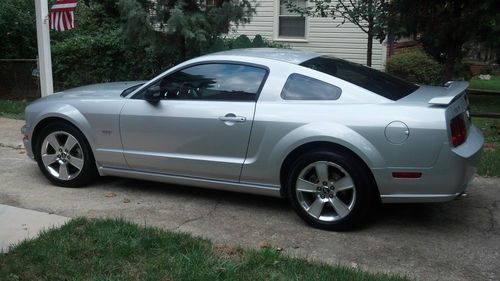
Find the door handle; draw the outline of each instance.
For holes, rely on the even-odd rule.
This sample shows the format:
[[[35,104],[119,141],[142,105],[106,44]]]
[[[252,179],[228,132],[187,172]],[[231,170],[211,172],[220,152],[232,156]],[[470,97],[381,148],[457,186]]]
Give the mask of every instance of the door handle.
[[[220,121],[227,122],[244,122],[246,121],[246,117],[241,116],[237,116],[233,114],[226,114],[226,116],[221,116],[218,118]]]

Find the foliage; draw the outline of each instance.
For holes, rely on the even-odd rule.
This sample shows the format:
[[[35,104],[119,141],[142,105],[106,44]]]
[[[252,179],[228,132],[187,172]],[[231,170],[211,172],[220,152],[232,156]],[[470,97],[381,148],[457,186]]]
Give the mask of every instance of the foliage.
[[[455,64],[459,62],[464,54],[464,45],[473,40],[492,40],[499,41],[500,30],[497,23],[499,19],[498,10],[498,0],[486,0],[482,1],[468,0],[395,0],[393,3],[395,11],[393,25],[405,28],[397,35],[404,36],[418,36],[423,43],[426,49],[435,59],[445,63],[445,78],[448,80],[452,78],[454,72]]]
[[[140,2],[136,0],[120,0],[122,19],[124,19],[125,33],[128,39],[134,42],[143,38],[155,38],[147,43],[157,49],[161,46],[169,45],[178,51],[179,59],[183,60],[206,53],[215,43],[221,34],[229,33],[231,26],[238,26],[249,22],[251,17],[255,14],[255,9],[248,0],[228,0],[216,1],[217,5],[209,7],[200,5],[200,1],[192,0],[144,0]]]
[[[386,66],[387,72],[407,80],[420,84],[440,84],[442,75],[442,69],[439,63],[434,60],[420,49],[410,49],[393,55],[388,61]]]
[[[163,57],[147,48],[143,48],[126,45],[119,31],[120,30],[111,30],[95,36],[89,35],[81,35],[69,38],[54,45],[53,50],[53,72],[55,79],[55,87],[58,89],[63,89],[75,86],[99,82],[104,82],[124,80],[133,80],[148,79],[159,72],[168,62],[164,61],[159,61],[163,58],[167,60],[169,48],[165,49]]]
[[[248,22],[254,10],[248,1],[222,1],[219,6],[210,8],[202,7],[195,1],[160,1],[156,2],[149,0],[87,0],[79,5],[76,16],[78,29],[62,33],[53,33],[53,65],[55,88],[60,89],[91,83],[124,80],[148,79],[165,69],[189,58],[203,54],[212,50],[215,44],[219,44],[218,39],[221,33],[228,31],[230,20],[237,24]]]
[[[102,219],[92,220],[81,218],[72,221],[58,229],[52,229],[41,234],[38,238],[22,242],[5,254],[0,254],[0,275],[4,281],[19,280],[169,280],[217,281],[230,280],[234,281],[247,280],[318,280],[359,281],[363,280],[384,281],[401,281],[410,279],[396,275],[366,273],[360,270],[338,265],[334,266],[288,257],[273,248],[266,248],[258,250],[247,250],[240,247],[224,245],[215,245],[207,240],[182,233],[168,232],[156,228],[141,226],[120,220]]]
[[[473,77],[473,73],[472,72],[469,64],[463,63],[457,63],[454,69],[453,80],[458,80],[467,81]]]
[[[324,17],[333,17],[331,18],[341,17],[343,20],[342,24],[348,21],[359,27],[363,32],[367,34],[367,65],[371,67],[372,59],[372,51],[373,39],[375,38],[382,42],[386,37],[389,29],[390,13],[390,1],[382,0],[337,0],[337,4],[333,5],[331,0],[314,0],[308,1],[314,4],[303,7],[297,6],[296,1],[287,0],[284,5],[289,11],[298,13],[302,15]]]
[[[2,41],[0,45],[0,59],[17,58],[31,59],[36,57],[36,41],[35,9],[33,0],[2,0],[0,3],[0,37]]]
[[[246,48],[261,48],[265,47],[272,48],[289,48],[289,46],[271,41],[264,38],[260,35],[256,35],[251,41],[246,35],[242,35],[233,38],[229,37],[225,38],[218,38],[214,44],[210,49],[209,52],[215,52],[233,49]]]

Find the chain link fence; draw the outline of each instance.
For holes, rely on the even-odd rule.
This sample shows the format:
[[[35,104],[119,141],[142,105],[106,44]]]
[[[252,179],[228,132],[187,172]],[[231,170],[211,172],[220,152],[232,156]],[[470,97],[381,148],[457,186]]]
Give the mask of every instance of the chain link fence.
[[[37,64],[37,59],[0,59],[0,99],[7,100],[32,100],[40,97],[39,74]]]

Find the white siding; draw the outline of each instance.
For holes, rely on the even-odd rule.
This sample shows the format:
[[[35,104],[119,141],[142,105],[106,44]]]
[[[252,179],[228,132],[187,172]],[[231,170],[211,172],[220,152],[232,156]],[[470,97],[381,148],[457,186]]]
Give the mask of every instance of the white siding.
[[[278,38],[278,17],[279,1],[265,0],[258,0],[258,5],[256,9],[257,13],[252,19],[249,24],[239,26],[233,33],[235,35],[245,34],[251,38],[258,34],[268,39],[279,42],[294,48],[317,52],[322,54],[331,55],[358,63],[366,64],[367,36],[360,28],[349,22],[342,24],[342,19],[323,18],[311,17],[306,20],[306,39],[286,39]],[[386,46],[374,39],[373,47],[372,66],[378,69],[383,69],[385,65],[386,53]]]

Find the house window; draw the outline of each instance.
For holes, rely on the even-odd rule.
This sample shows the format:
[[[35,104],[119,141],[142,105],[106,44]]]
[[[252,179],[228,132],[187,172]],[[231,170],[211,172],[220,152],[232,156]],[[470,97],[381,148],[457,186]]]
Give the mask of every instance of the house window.
[[[297,13],[291,12],[288,10],[285,4],[286,1],[280,0],[279,18],[278,37],[295,38],[305,38],[306,21],[304,17]],[[290,2],[298,7],[302,8],[306,8],[306,0],[291,0]]]

